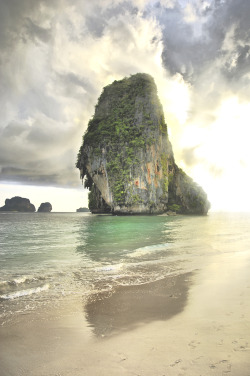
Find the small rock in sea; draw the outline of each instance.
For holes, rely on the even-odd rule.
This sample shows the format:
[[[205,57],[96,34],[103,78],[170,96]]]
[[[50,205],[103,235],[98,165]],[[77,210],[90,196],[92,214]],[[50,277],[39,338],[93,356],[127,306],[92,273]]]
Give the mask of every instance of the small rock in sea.
[[[172,211],[167,211],[167,215],[175,216],[176,214],[176,212]]]
[[[52,209],[52,205],[48,202],[44,202],[46,203],[41,203],[40,207],[38,208],[38,212],[51,212]]]

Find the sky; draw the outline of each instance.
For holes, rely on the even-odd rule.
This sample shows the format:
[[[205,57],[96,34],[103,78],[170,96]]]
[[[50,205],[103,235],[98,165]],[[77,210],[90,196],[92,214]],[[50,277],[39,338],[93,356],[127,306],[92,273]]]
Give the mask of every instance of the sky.
[[[207,192],[213,210],[234,211],[250,211],[250,38],[250,0],[71,0],[0,0],[0,206],[4,205],[5,199],[15,196],[27,197],[38,208],[41,202],[50,201],[54,211],[75,211],[78,207],[87,206],[87,191],[83,188],[78,171],[75,167],[76,157],[85,131],[103,87],[126,76],[140,72],[151,74],[155,80],[163,107],[176,162],[187,173]]]

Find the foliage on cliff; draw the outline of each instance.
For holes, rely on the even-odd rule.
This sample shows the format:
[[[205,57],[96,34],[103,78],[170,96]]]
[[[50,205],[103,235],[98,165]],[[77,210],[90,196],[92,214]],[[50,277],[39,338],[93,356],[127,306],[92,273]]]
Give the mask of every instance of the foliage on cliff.
[[[159,116],[159,123],[166,132],[166,127],[162,111],[162,107],[156,94],[156,87],[154,81],[151,76],[144,74],[137,74],[119,81],[114,81],[112,84],[105,87],[98,101],[95,116],[89,122],[87,130],[84,137],[84,144],[95,147],[94,153],[100,153],[100,147],[110,143],[116,143],[120,145],[127,144],[132,148],[145,146],[145,142],[149,143],[151,140],[145,137],[146,135],[145,128],[151,128],[155,125],[151,116],[150,109],[145,107],[145,103],[144,99],[148,97],[154,108],[158,110]],[[143,116],[139,119],[135,116],[136,112]]]

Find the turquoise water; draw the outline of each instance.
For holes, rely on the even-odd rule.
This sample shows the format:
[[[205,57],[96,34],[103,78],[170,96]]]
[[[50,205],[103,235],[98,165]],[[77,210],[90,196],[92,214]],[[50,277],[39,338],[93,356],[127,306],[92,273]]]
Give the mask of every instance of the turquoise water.
[[[205,263],[207,258],[221,253],[250,252],[250,214],[244,213],[223,214],[212,213],[204,217],[180,216],[136,216],[132,217],[100,216],[83,213],[0,213],[0,318],[3,323],[21,313],[36,310],[52,301],[56,303],[66,295],[84,297],[97,291],[112,290],[115,286],[139,284],[158,280],[170,275],[175,275],[195,270]]]

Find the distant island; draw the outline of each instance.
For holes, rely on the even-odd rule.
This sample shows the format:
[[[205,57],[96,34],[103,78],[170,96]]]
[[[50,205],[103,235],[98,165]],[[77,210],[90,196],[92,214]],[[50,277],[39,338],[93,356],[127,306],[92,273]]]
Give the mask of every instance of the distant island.
[[[52,205],[48,202],[44,202],[46,203],[41,203],[40,207],[38,208],[38,212],[51,212],[52,209]]]
[[[76,209],[76,212],[90,212],[90,210],[89,209],[85,207],[80,207],[82,208]]]
[[[4,206],[0,208],[0,211],[8,211],[27,212],[35,212],[36,210],[35,206],[32,203],[31,204],[29,199],[20,197],[19,196],[15,196],[14,198],[8,199],[5,200],[5,204]]]
[[[206,215],[210,207],[206,194],[175,162],[171,144],[169,140],[162,106],[157,95],[157,89],[153,78],[147,74],[138,73],[122,80],[114,82],[104,88],[96,106],[93,118],[89,121],[87,130],[83,138],[83,143],[79,152],[76,166],[80,171],[81,178],[85,179],[84,186],[90,190],[89,197],[89,208],[92,213],[137,214],[161,214],[170,211],[185,214],[191,214]]]
[[[29,199],[17,196],[14,197],[10,199],[5,199],[5,204],[4,206],[0,208],[0,211],[13,212],[35,212],[36,210],[35,206],[31,203]],[[52,209],[52,205],[48,202],[44,202],[46,203],[41,203],[40,207],[38,208],[38,212],[50,212]]]

